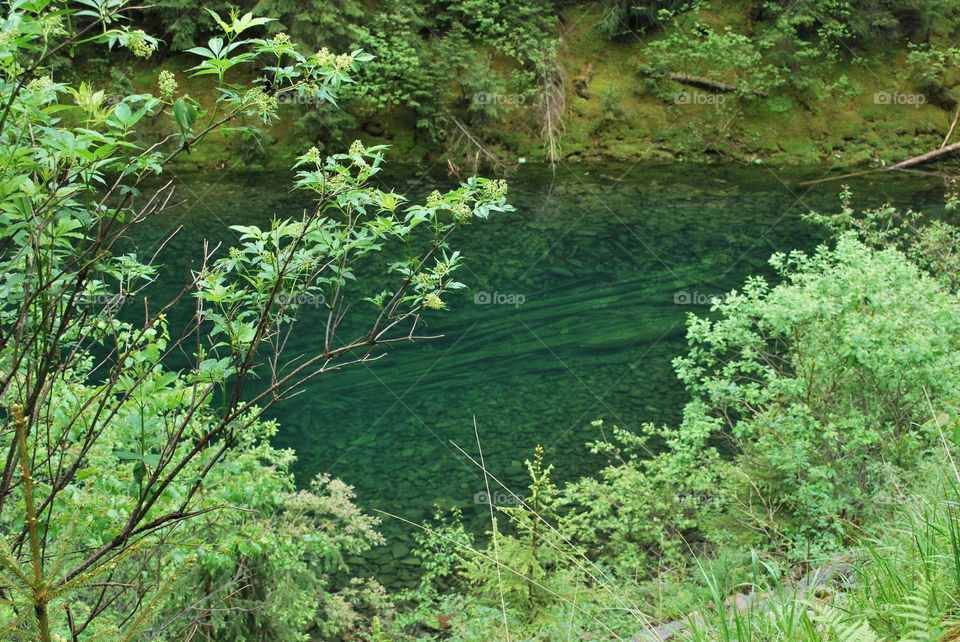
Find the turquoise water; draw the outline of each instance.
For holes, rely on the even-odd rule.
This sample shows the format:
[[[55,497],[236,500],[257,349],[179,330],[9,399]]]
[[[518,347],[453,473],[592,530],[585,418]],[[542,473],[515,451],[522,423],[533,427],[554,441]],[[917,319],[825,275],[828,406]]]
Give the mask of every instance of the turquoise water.
[[[524,459],[541,443],[560,481],[596,471],[603,461],[589,454],[583,444],[602,436],[592,419],[633,429],[643,422],[675,422],[684,399],[669,362],[684,349],[684,324],[687,313],[707,314],[707,299],[739,285],[748,274],[769,273],[766,260],[773,251],[815,247],[824,233],[799,219],[809,209],[836,209],[839,183],[803,188],[797,181],[822,176],[822,169],[788,174],[763,168],[591,166],[556,171],[528,167],[510,178],[510,199],[518,211],[466,227],[455,242],[468,258],[459,278],[471,287],[450,298],[451,311],[430,315],[429,331],[444,338],[398,347],[386,359],[325,375],[292,401],[272,411],[283,427],[277,443],[297,450],[297,479],[304,484],[317,472],[329,472],[353,485],[364,510],[379,509],[419,522],[430,515],[434,505],[462,507],[472,526],[481,531],[488,509],[475,498],[485,488],[479,470],[457,451],[457,445],[476,456],[475,423],[488,469],[514,489],[525,487]],[[181,195],[192,203],[139,234],[142,255],[175,223],[184,227],[162,254],[168,287],[180,286],[190,260],[199,256],[203,238],[232,243],[226,224],[266,224],[274,215],[296,215],[308,201],[288,191],[288,176],[234,175],[180,175]],[[884,175],[881,179],[851,181],[857,206],[877,206],[886,201],[934,210],[942,201],[942,183],[925,177]],[[389,583],[403,584],[416,574],[415,560],[409,555],[411,529],[389,518],[383,525],[390,543],[364,560]],[[291,355],[314,348],[321,322],[318,311],[303,308]],[[415,198],[448,179],[439,174],[425,179],[411,171],[387,183]]]

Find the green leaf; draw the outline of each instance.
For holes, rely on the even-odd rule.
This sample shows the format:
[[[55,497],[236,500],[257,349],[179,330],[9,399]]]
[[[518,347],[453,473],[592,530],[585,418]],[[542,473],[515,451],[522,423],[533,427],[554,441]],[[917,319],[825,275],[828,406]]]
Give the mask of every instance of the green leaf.
[[[197,110],[193,105],[184,100],[184,98],[180,98],[175,101],[173,108],[173,113],[176,121],[184,134],[188,133],[191,129],[197,118]]]
[[[141,483],[146,473],[146,469],[143,462],[137,462],[133,469],[133,475],[134,479],[138,485]]]
[[[210,9],[205,7],[206,11],[211,15],[224,32],[230,32],[230,26],[225,23],[219,16],[218,14]]]
[[[125,126],[129,124],[132,114],[130,107],[125,103],[118,103],[114,109],[114,115],[119,122]]]

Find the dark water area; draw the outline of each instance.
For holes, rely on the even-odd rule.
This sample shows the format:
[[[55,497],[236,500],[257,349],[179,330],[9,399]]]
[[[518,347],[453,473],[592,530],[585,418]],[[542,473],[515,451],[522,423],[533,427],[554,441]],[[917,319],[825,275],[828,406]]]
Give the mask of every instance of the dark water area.
[[[428,332],[443,338],[396,347],[386,358],[324,375],[290,402],[271,410],[282,426],[276,445],[297,450],[297,481],[304,485],[317,473],[328,472],[354,486],[362,509],[379,509],[419,522],[431,515],[434,505],[461,507],[468,522],[480,532],[487,517],[482,474],[453,444],[476,456],[475,421],[488,470],[521,493],[527,482],[523,463],[540,443],[560,482],[596,472],[604,461],[589,454],[584,444],[602,436],[591,420],[635,430],[642,422],[675,422],[686,398],[671,369],[671,360],[683,351],[686,314],[709,314],[709,298],[739,286],[749,274],[771,274],[766,261],[772,252],[812,248],[825,239],[824,232],[799,218],[809,210],[836,211],[840,182],[800,187],[799,181],[822,177],[823,169],[776,171],[763,167],[593,166],[556,169],[526,167],[510,178],[510,201],[518,211],[466,226],[453,243],[467,258],[457,277],[470,287],[447,297],[451,310],[428,315]],[[135,239],[140,255],[147,255],[172,228],[183,227],[160,255],[166,280],[157,287],[169,295],[185,281],[191,261],[198,261],[205,239],[229,247],[237,237],[226,225],[267,225],[274,216],[297,216],[310,200],[289,190],[289,175],[233,174],[178,175],[179,193],[189,204],[143,227]],[[886,202],[934,213],[942,210],[943,182],[925,177],[893,174],[849,180],[855,207],[876,207]],[[410,552],[412,528],[389,518],[382,524],[389,543],[365,559],[389,583],[402,585],[417,573]],[[383,182],[415,200],[451,182],[445,175],[394,170]],[[289,353],[315,351],[323,340],[322,309],[304,306]]]

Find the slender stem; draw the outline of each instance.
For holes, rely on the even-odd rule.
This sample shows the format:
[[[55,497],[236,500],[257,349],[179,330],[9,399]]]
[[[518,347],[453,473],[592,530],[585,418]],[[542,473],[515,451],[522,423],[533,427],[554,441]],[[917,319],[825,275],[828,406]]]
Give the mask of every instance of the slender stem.
[[[30,470],[29,457],[26,440],[26,418],[23,413],[23,407],[14,407],[14,425],[19,445],[22,472],[23,476],[27,517],[26,519],[29,533],[34,581],[32,588],[34,609],[41,642],[51,642],[46,593],[44,582],[33,490],[33,482]]]

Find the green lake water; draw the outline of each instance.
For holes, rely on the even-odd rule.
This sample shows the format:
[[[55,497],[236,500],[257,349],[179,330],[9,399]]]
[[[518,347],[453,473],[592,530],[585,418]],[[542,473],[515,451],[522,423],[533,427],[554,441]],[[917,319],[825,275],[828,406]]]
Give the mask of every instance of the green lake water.
[[[276,443],[297,450],[297,481],[305,483],[318,472],[329,472],[354,486],[363,509],[381,509],[418,522],[430,516],[434,505],[461,507],[469,523],[480,532],[489,509],[476,498],[485,489],[481,473],[452,444],[476,455],[475,421],[488,470],[521,493],[526,481],[523,462],[541,444],[559,482],[594,472],[604,463],[583,445],[602,436],[591,420],[633,429],[643,422],[675,422],[685,399],[669,362],[685,348],[684,325],[687,313],[708,314],[707,299],[739,285],[748,274],[769,273],[766,260],[773,251],[814,248],[824,233],[799,219],[809,209],[836,210],[839,183],[799,187],[799,180],[823,176],[823,169],[785,173],[762,167],[592,166],[548,170],[531,166],[510,177],[510,200],[518,211],[467,226],[453,242],[468,258],[458,277],[471,287],[450,297],[451,310],[429,315],[429,332],[445,335],[441,339],[396,347],[384,360],[324,375],[293,400],[271,411],[283,426]],[[191,261],[200,256],[203,238],[229,246],[236,238],[226,224],[267,224],[273,216],[296,216],[310,201],[289,190],[289,175],[233,174],[178,175],[179,195],[190,203],[143,228],[135,240],[144,256],[170,228],[184,226],[161,255],[168,290],[181,286]],[[850,181],[856,206],[877,206],[887,201],[935,212],[942,208],[942,182],[912,175],[887,175]],[[409,582],[417,570],[409,551],[412,528],[387,518],[382,526],[389,543],[363,560],[391,585]],[[322,338],[321,310],[304,307],[289,353],[309,352]],[[438,172],[428,178],[410,170],[384,182],[415,199],[450,180]]]

